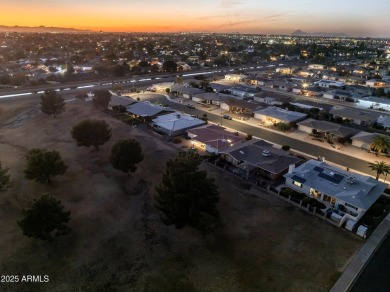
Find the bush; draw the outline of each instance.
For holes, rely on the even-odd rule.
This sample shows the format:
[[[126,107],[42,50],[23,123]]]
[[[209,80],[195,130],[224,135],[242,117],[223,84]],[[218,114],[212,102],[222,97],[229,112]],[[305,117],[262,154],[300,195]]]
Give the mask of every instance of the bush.
[[[251,140],[253,136],[251,135],[253,134],[247,134],[247,137],[245,139],[247,140]]]
[[[173,138],[172,142],[175,144],[177,144],[181,143],[181,139],[179,138]]]
[[[282,148],[285,152],[286,151],[290,150],[290,146],[288,145],[283,145]]]

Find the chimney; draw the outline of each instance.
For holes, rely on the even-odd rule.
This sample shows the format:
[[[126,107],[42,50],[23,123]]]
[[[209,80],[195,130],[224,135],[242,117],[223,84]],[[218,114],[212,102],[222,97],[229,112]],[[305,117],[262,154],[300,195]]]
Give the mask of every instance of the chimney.
[[[288,173],[292,173],[295,169],[295,164],[290,164],[289,166]]]

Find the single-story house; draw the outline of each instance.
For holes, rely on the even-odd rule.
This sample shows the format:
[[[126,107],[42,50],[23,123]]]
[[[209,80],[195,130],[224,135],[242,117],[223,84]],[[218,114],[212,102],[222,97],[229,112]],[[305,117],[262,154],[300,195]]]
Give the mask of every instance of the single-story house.
[[[227,131],[223,127],[209,124],[201,127],[194,128],[187,130],[187,134],[191,139],[194,147],[198,147],[210,153],[214,153],[218,154],[221,151],[233,146],[244,141],[245,141],[245,137],[241,135]]]
[[[179,96],[181,96],[188,99],[192,99],[194,95],[205,92],[201,89],[200,88],[196,88],[188,86],[178,85],[180,84],[175,84],[170,87],[171,93],[176,94]]]
[[[246,83],[250,85],[254,85],[258,87],[263,86],[264,86],[268,83],[266,82],[270,82],[270,80],[260,76],[251,76],[246,78]]]
[[[329,88],[342,88],[346,86],[347,85],[343,82],[328,80],[319,80],[321,81],[314,82],[314,84],[320,87]]]
[[[281,105],[286,101],[285,98],[280,98],[267,96],[263,97],[264,96],[257,96],[259,97],[255,97],[254,100],[255,101],[264,103],[268,105]]]
[[[137,101],[131,98],[122,96],[112,95],[109,103],[108,106],[109,109],[121,112],[125,112],[127,107],[128,106],[137,102]]]
[[[345,122],[346,120],[348,121],[355,124],[365,126],[369,126],[375,123],[380,116],[380,113],[372,111],[357,109],[348,107],[348,108],[341,107],[337,106],[334,106],[329,112],[333,117],[334,118],[342,118]]]
[[[375,133],[371,133],[363,131],[362,131],[351,137],[352,143],[353,146],[358,147],[362,149],[370,151],[371,149],[371,145],[373,141],[373,138],[377,136],[381,136],[386,137],[390,139],[390,136],[382,135],[384,134]]]
[[[323,96],[324,92],[321,88],[310,86],[311,87],[302,88],[302,93],[308,96],[319,97]]]
[[[229,98],[222,101],[221,102],[221,106],[220,104],[221,109],[239,114],[241,113],[251,115],[258,109],[262,108],[262,106],[258,103],[254,102],[250,102],[242,100],[238,100],[233,98]]]
[[[312,69],[321,70],[327,69],[327,66],[323,64],[309,64],[308,67],[308,69]]]
[[[380,127],[381,125],[388,133],[390,130],[390,116],[382,116],[382,115],[377,119],[377,123]]]
[[[214,92],[220,92],[228,90],[230,90],[231,86],[225,85],[226,84],[222,84],[215,82],[211,82],[210,84],[209,82],[209,87],[211,87],[212,88]]]
[[[159,115],[174,111],[173,109],[152,104],[149,102],[136,102],[126,107],[126,111],[130,114],[145,121],[151,120]]]
[[[194,95],[192,99],[195,101],[199,101],[204,102],[207,104],[212,104],[219,105],[221,101],[225,100],[226,98],[223,94],[211,92],[204,92]]]
[[[176,112],[172,113],[158,116],[158,117],[152,120],[151,124],[152,128],[159,132],[166,134],[171,137],[177,136],[185,133],[189,129],[197,127],[205,124],[205,121],[191,116],[191,115]]]
[[[306,118],[308,114],[293,111],[289,111],[281,108],[272,106],[267,108],[258,110],[254,112],[254,116],[255,118],[260,120],[265,123],[280,123],[280,122],[288,124],[290,123],[294,123],[302,120]]]
[[[371,79],[366,81],[366,85],[370,87],[386,87],[384,86],[388,85],[386,81],[379,79]]]
[[[225,77],[226,80],[228,80],[236,82],[240,82],[244,80],[247,76],[242,74],[226,74]]]
[[[231,95],[233,95],[241,99],[252,99],[258,92],[258,90],[249,87],[245,87],[241,86],[239,87],[231,87],[229,90]]]
[[[157,83],[152,85],[152,88],[156,90],[157,91],[166,91],[167,87],[168,89],[172,89],[170,88],[172,87],[174,83],[172,82],[160,82],[162,83]]]
[[[354,135],[358,132],[358,130],[338,124],[330,122],[318,120],[310,119],[305,120],[297,123],[298,126],[298,130],[311,134],[315,132],[319,133],[328,134],[332,134],[335,138],[340,139],[340,138],[344,139],[348,139]]]
[[[297,167],[290,167],[289,172],[284,175],[285,179],[285,184],[289,187],[299,192],[303,193],[320,201],[331,207],[341,216],[339,224],[340,228],[347,220],[352,220],[357,223],[364,214],[377,200],[383,193],[387,186],[387,184],[378,181],[371,177],[354,173],[329,165],[322,161],[310,160]]]
[[[323,95],[323,97],[330,99],[339,99],[344,101],[345,100],[350,99],[355,100],[352,93],[346,90],[332,90],[325,92]]]
[[[251,140],[250,143],[243,145],[236,145],[220,152],[222,157],[229,162],[231,162],[233,166],[237,167],[237,173],[248,180],[249,177],[254,178],[266,177],[267,179],[276,180],[282,177],[283,174],[286,173],[291,164],[295,165],[302,162],[302,160],[294,156],[289,155],[286,151],[272,147],[273,145],[262,140]]]
[[[292,90],[292,84],[289,83],[284,81],[271,81],[266,84],[266,86],[271,88],[278,89],[282,91],[288,91],[288,92]]]

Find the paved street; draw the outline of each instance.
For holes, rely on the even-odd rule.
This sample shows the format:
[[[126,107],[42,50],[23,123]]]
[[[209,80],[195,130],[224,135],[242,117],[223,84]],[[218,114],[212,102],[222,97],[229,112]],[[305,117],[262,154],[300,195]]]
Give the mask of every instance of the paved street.
[[[321,156],[325,157],[326,160],[343,166],[348,167],[352,170],[354,170],[371,175],[375,175],[375,173],[368,168],[368,164],[365,160],[348,155],[332,150],[289,137],[285,135],[277,133],[264,129],[236,121],[232,120],[221,119],[220,115],[215,115],[215,114],[197,109],[189,109],[186,105],[185,101],[181,104],[169,101],[161,95],[148,94],[143,96],[144,99],[158,101],[163,104],[166,104],[175,109],[194,115],[202,116],[206,112],[208,118],[211,122],[218,123],[222,122],[223,126],[231,128],[244,133],[250,133],[254,136],[261,138],[280,145],[288,145],[293,149],[316,157]]]

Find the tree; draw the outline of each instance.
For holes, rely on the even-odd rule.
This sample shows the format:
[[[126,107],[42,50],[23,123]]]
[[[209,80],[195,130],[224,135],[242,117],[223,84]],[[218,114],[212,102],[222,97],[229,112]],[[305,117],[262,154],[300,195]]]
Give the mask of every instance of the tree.
[[[373,137],[372,142],[370,146],[370,148],[378,153],[380,153],[388,151],[390,148],[390,138],[385,136],[379,135],[377,135]]]
[[[24,235],[30,238],[40,239],[46,241],[52,241],[54,237],[62,236],[68,234],[70,230],[66,225],[70,219],[70,211],[63,211],[64,207],[60,201],[44,193],[38,200],[35,200],[31,208],[27,210],[22,209],[24,218],[17,223],[21,228]]]
[[[87,119],[74,126],[71,133],[73,138],[77,141],[77,146],[84,146],[88,147],[93,146],[98,150],[100,145],[102,145],[110,139],[111,135],[111,129],[107,123],[103,120],[93,120]]]
[[[12,183],[11,183],[9,174],[8,173],[9,169],[6,167],[3,168],[1,162],[0,163],[0,193],[7,191],[7,189],[11,187]]]
[[[64,174],[68,167],[65,164],[60,155],[60,153],[54,150],[50,151],[45,149],[35,149],[29,150],[26,156],[27,166],[24,172],[26,178],[37,181],[41,183],[45,183],[52,184],[52,177],[55,176]]]
[[[176,62],[175,62],[171,60],[168,60],[164,62],[162,66],[163,72],[176,72],[177,70],[177,66]]]
[[[41,111],[46,114],[50,115],[54,115],[52,116],[55,117],[64,111],[65,102],[61,95],[59,94],[55,91],[50,89],[51,90],[45,90],[44,94],[40,96],[41,100]]]
[[[213,178],[207,178],[207,172],[198,170],[201,160],[201,156],[191,151],[186,152],[179,152],[174,159],[167,160],[166,169],[162,176],[161,183],[156,187],[155,206],[158,210],[162,212],[162,221],[167,225],[174,225],[178,229],[182,228],[187,225],[203,230],[205,221],[210,221],[210,216],[217,221],[219,214],[216,208],[216,204],[219,200],[219,194]]]
[[[104,110],[107,110],[109,102],[111,101],[111,93],[107,90],[96,90],[94,91],[93,92],[94,96],[93,97],[93,103],[96,108],[100,108]]]
[[[114,145],[111,150],[110,162],[114,168],[120,170],[125,173],[134,172],[136,171],[137,167],[136,165],[143,160],[144,156],[143,155],[141,146],[137,140],[133,139],[126,139],[128,140],[119,139]]]
[[[390,172],[390,164],[389,166],[386,162],[382,161],[381,162],[375,161],[375,163],[369,163],[369,168],[371,168],[371,170],[376,171],[376,180],[378,180],[380,175],[385,174],[389,174]]]

